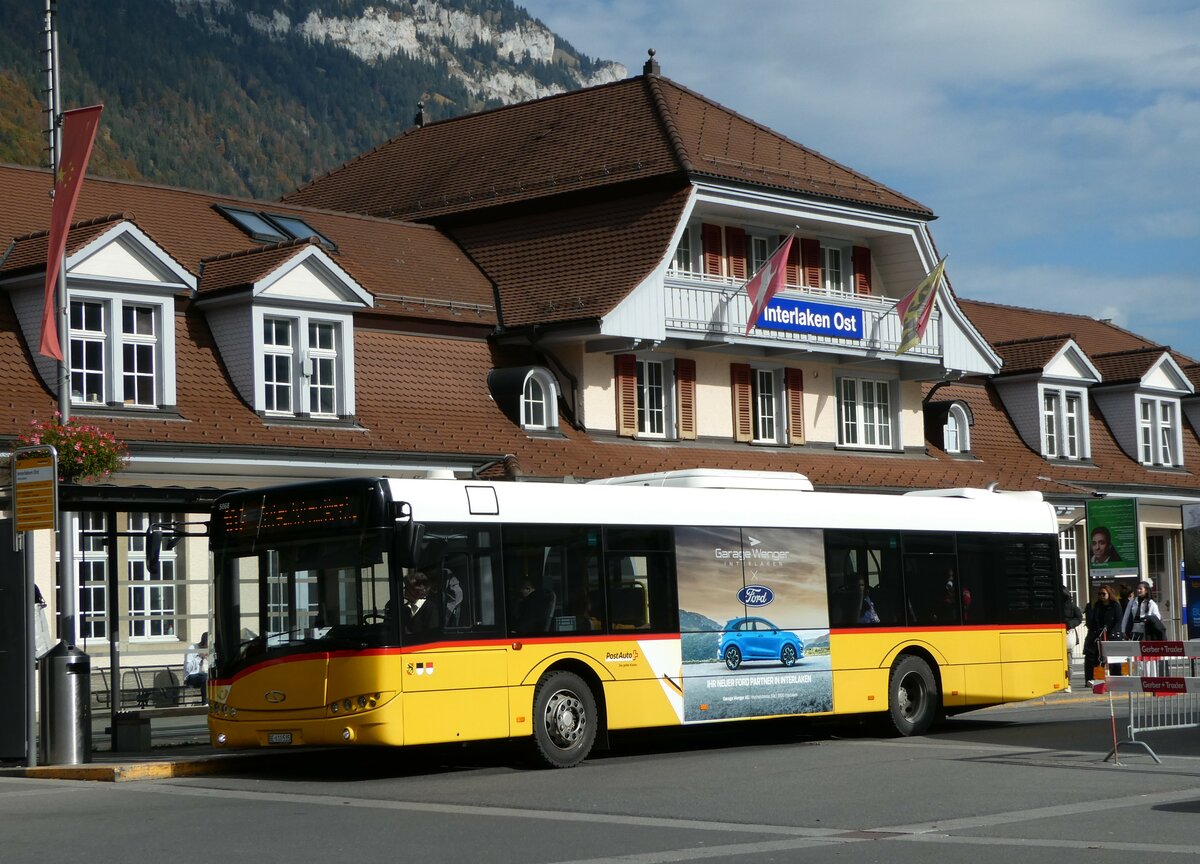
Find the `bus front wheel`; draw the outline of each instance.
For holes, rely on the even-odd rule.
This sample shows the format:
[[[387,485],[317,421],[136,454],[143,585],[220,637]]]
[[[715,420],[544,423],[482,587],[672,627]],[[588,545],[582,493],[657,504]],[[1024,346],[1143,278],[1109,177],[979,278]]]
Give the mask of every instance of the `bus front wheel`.
[[[546,766],[559,768],[573,767],[586,758],[592,747],[597,733],[598,714],[594,697],[591,690],[579,676],[569,672],[549,672],[540,679],[535,691],[533,716],[534,724],[533,736],[537,755]]]
[[[889,712],[892,723],[898,733],[903,736],[922,735],[929,729],[935,717],[937,709],[937,688],[933,673],[926,662],[918,657],[909,655],[901,658],[891,671],[889,686]]]

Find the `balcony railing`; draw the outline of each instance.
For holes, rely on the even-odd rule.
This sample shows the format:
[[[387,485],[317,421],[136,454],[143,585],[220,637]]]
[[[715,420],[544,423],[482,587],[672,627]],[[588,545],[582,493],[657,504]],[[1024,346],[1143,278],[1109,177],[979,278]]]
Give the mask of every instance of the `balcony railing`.
[[[746,338],[746,324],[750,311],[750,300],[744,291],[739,291],[742,281],[670,269],[666,275],[666,329],[674,335],[698,337],[729,336],[768,341],[779,345],[823,349],[844,349],[871,354],[894,354],[901,342],[902,327],[893,298],[849,294],[789,284],[777,297],[782,301],[806,301],[850,311],[854,317],[861,310],[863,331],[859,337],[754,327]],[[921,342],[906,353],[911,356],[938,357],[942,356],[941,331],[938,320],[940,313],[935,310]]]

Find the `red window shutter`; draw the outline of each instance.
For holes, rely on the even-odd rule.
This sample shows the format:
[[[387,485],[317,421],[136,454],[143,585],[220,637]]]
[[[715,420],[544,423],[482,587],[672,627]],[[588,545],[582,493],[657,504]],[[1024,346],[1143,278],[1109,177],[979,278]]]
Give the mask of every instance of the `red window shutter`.
[[[739,442],[751,442],[753,437],[753,423],[751,369],[749,364],[732,363],[730,367],[734,439]]]
[[[693,440],[697,438],[695,407],[696,383],[696,365],[695,360],[686,358],[676,358],[675,363],[676,386],[678,407],[678,437],[682,439]]]
[[[786,284],[790,286],[801,286],[800,271],[800,244],[794,241],[789,251],[785,267],[786,273]],[[778,238],[780,244],[786,241],[788,235],[782,235]]]
[[[788,431],[789,443],[799,445],[805,444],[805,437],[803,407],[803,373],[801,369],[787,368],[785,372],[785,383],[787,403]]]
[[[637,432],[637,375],[636,356],[632,354],[620,354],[614,356],[614,374],[616,398],[617,432],[619,436],[634,437]]]
[[[710,276],[722,276],[722,259],[724,254],[722,237],[723,233],[720,225],[702,224],[702,237],[704,274]]]
[[[805,287],[821,288],[821,273],[822,267],[820,242],[813,238],[801,238],[800,242],[802,263]]]
[[[852,263],[854,274],[855,293],[859,295],[870,295],[872,291],[871,262],[871,253],[869,247],[853,246]]]
[[[748,279],[746,253],[746,232],[740,228],[730,226],[725,228],[726,250],[729,268],[728,275],[739,282]]]

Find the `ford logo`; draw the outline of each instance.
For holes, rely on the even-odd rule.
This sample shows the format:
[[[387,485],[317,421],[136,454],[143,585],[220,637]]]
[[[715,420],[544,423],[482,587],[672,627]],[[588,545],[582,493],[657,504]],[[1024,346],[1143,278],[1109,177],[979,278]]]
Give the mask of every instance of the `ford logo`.
[[[762,607],[771,603],[774,598],[774,593],[769,587],[758,585],[747,585],[738,592],[738,598],[740,602],[749,607]]]
[[[277,690],[266,691],[263,698],[269,703],[276,704],[283,703],[286,699],[286,695],[284,692]]]

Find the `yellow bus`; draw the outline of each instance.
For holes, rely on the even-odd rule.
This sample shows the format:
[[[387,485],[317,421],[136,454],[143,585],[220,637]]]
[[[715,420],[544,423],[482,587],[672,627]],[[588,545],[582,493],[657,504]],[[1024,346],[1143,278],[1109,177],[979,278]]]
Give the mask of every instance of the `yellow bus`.
[[[358,479],[316,482],[228,494],[217,500],[209,530],[214,563],[214,629],[209,686],[209,724],[214,744],[228,748],[316,745],[407,745],[525,737],[545,765],[574,766],[614,730],[801,715],[882,714],[904,735],[921,734],[941,715],[1053,693],[1068,685],[1055,516],[1038,493],[964,489],[889,495],[817,493],[801,474],[693,470],[575,484],[417,479]]]

